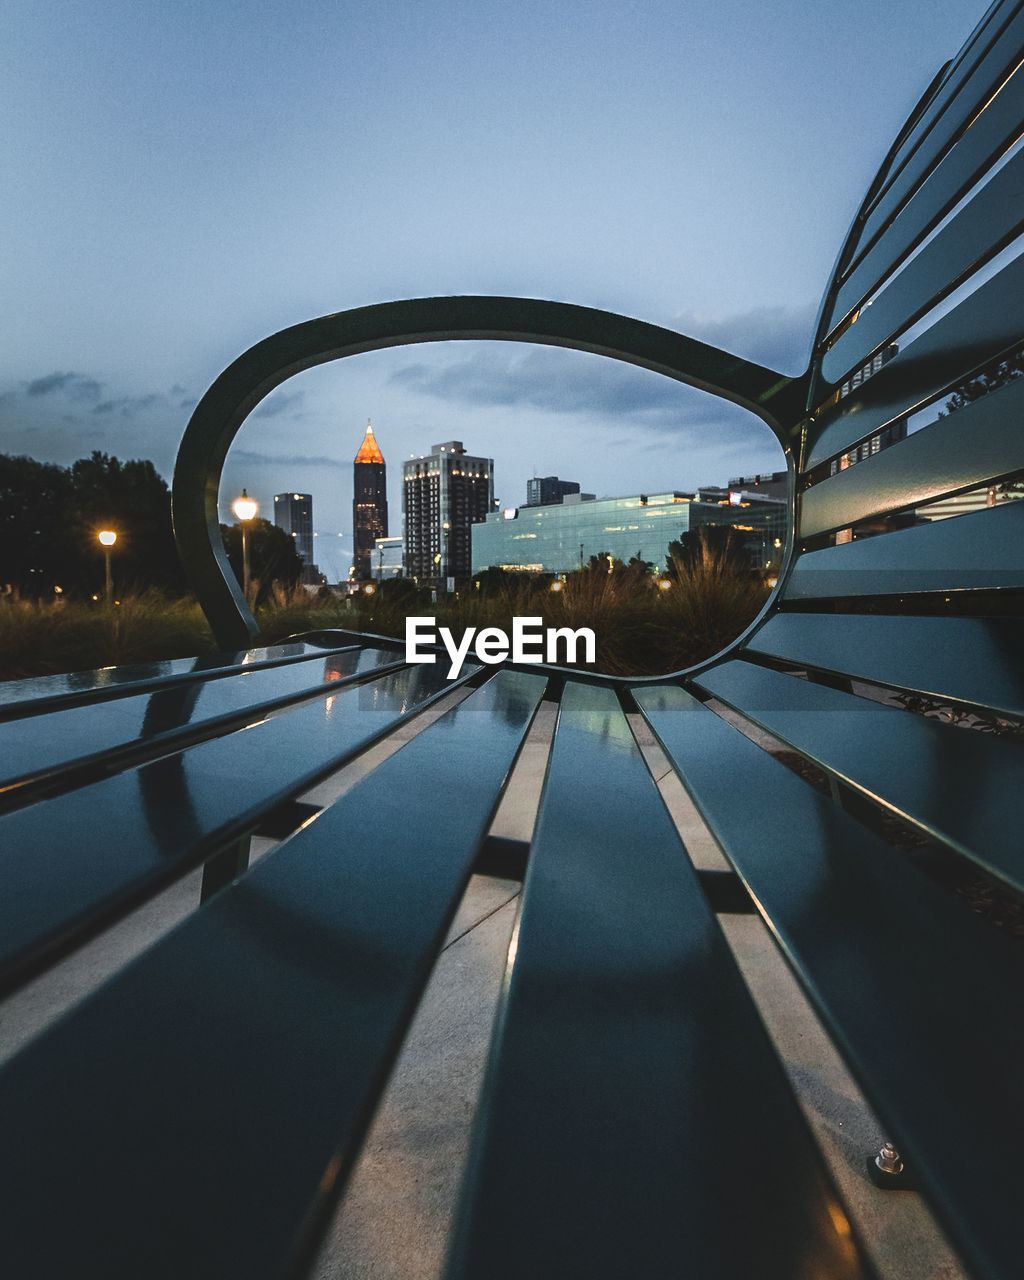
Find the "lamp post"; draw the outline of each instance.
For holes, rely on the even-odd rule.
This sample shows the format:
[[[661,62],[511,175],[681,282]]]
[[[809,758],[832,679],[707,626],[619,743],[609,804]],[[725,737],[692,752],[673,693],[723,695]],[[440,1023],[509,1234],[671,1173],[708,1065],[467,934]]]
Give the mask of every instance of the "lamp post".
[[[105,557],[105,595],[107,607],[112,604],[112,582],[111,559],[111,550],[117,539],[116,531],[104,530],[98,533],[98,540],[104,549]]]
[[[241,526],[243,569],[243,595],[248,599],[250,583],[250,574],[249,551],[246,533],[247,525],[254,517],[258,508],[257,503],[248,497],[246,489],[243,488],[242,496],[233,503],[233,511]]]

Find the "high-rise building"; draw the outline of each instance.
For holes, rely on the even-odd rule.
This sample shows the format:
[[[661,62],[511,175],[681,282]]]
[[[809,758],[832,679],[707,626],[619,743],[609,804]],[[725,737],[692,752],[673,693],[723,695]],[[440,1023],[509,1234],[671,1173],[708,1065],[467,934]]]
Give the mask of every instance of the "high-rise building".
[[[311,494],[283,493],[274,496],[274,523],[293,538],[296,551],[302,560],[306,569],[314,569],[312,498]]]
[[[406,573],[422,582],[435,582],[445,587],[449,579],[469,576],[471,569],[471,526],[484,520],[493,507],[493,459],[468,456],[461,441],[448,441],[432,446],[431,454],[403,462],[403,513]]]
[[[375,439],[372,426],[368,420],[364,438],[354,460],[353,483],[353,573],[357,580],[369,580],[372,576],[372,558],[376,539],[388,536],[388,522],[385,460]]]
[[[561,481],[556,475],[547,477],[533,477],[527,481],[527,495],[526,506],[537,506],[561,503],[566,495],[580,494],[580,486],[578,482]]]

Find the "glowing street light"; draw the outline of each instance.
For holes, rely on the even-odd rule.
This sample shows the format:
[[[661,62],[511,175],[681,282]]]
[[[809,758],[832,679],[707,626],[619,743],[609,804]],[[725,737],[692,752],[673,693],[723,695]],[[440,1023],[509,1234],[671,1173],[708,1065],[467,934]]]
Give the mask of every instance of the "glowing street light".
[[[257,503],[249,497],[244,487],[241,497],[235,500],[232,509],[240,524],[241,529],[243,568],[243,595],[248,599],[250,583],[250,570],[248,545],[246,533],[247,525],[255,516],[258,508]]]
[[[104,549],[105,557],[106,592],[106,602],[109,608],[112,600],[111,550],[117,539],[116,531],[104,530],[98,533],[98,540]]]

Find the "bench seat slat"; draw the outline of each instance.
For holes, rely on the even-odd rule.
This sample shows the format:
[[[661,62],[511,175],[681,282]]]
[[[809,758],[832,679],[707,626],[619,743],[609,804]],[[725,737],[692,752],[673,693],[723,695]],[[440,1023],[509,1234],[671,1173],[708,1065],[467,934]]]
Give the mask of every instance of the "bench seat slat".
[[[1024,889],[1024,855],[1018,834],[1024,822],[1024,749],[1019,743],[943,724],[938,721],[748,663],[735,661],[721,664],[698,678],[696,684],[858,789],[885,804],[1013,886]]]
[[[1019,1224],[1008,1208],[1024,1198],[1024,1076],[1019,1069],[1024,1049],[1024,951],[927,878],[845,813],[678,686],[636,689],[636,700],[755,902],[879,1115],[967,1261],[973,1276],[1003,1280],[1019,1271]]]
[[[354,647],[345,641],[343,633],[335,633],[336,637],[331,644],[310,643],[298,640],[264,648],[232,653],[221,653],[104,668],[100,670],[37,677],[20,680],[0,681],[0,720],[51,712],[64,707],[86,705],[200,680],[215,680],[234,676],[242,670],[250,671],[273,666],[283,666],[317,657],[327,657]]]
[[[177,745],[208,738],[248,723],[273,711],[341,688],[346,681],[371,677],[378,669],[399,667],[394,654],[372,649],[354,649],[329,657],[315,657],[298,664],[241,672],[232,681],[199,681],[120,699],[101,707],[75,707],[54,712],[41,719],[35,716],[0,724],[0,744],[7,773],[0,778],[0,808],[25,802],[39,785],[50,789],[92,765],[101,764],[107,772],[174,750]]]
[[[612,691],[570,683],[565,690],[510,957],[514,954],[482,1102],[486,1122],[477,1140],[449,1277],[619,1278],[623,1276],[786,1277],[810,1273],[841,1277],[861,1274],[848,1236],[838,1236],[830,1208],[842,1220],[776,1058],[768,1045],[734,963]],[[730,1152],[726,1162],[704,1160],[710,1149]]]
[[[795,564],[785,588],[785,599],[795,601],[881,595],[903,596],[918,593],[947,593],[966,590],[1024,587],[1024,502],[1012,501],[996,507],[803,554]]]
[[[257,825],[262,814],[311,785],[397,725],[406,716],[451,689],[438,664],[402,669],[369,684],[346,688],[325,702],[317,701],[88,786],[18,810],[0,819],[0,991],[64,952]]]
[[[774,615],[749,639],[746,650],[944,700],[966,702],[1000,715],[1024,717],[1024,675],[1020,660],[1024,650],[1024,620],[1003,617],[981,618],[906,617],[882,615],[781,614]]]
[[[96,1259],[108,1280],[169,1276],[201,1280],[279,1280],[312,1237],[348,1169],[459,897],[515,755],[546,684],[541,676],[502,673],[432,725],[40,1039],[0,1072],[0,1118],[7,1150],[19,1153],[0,1173],[5,1270],[22,1280],[80,1273],[83,1259]],[[454,802],[438,805],[455,776],[460,782]]]

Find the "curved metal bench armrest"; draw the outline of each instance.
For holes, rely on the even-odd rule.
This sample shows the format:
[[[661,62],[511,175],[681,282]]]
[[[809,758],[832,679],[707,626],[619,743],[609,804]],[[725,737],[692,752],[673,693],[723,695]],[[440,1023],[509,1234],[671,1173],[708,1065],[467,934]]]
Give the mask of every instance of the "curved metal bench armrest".
[[[791,459],[793,425],[802,417],[807,375],[794,379],[675,332],[612,313],[551,301],[487,296],[458,296],[389,302],[338,313],[290,327],[259,342],[234,361],[214,382],[195,409],[180,445],[173,478],[172,511],[175,536],[183,564],[219,644],[226,648],[248,647],[260,632],[229,565],[219,533],[218,494],[224,458],[243,421],[262,399],[286,379],[306,369],[350,355],[399,345],[448,340],[508,340],[558,346],[596,353],[646,368],[732,401],[757,414],[768,424]]]

